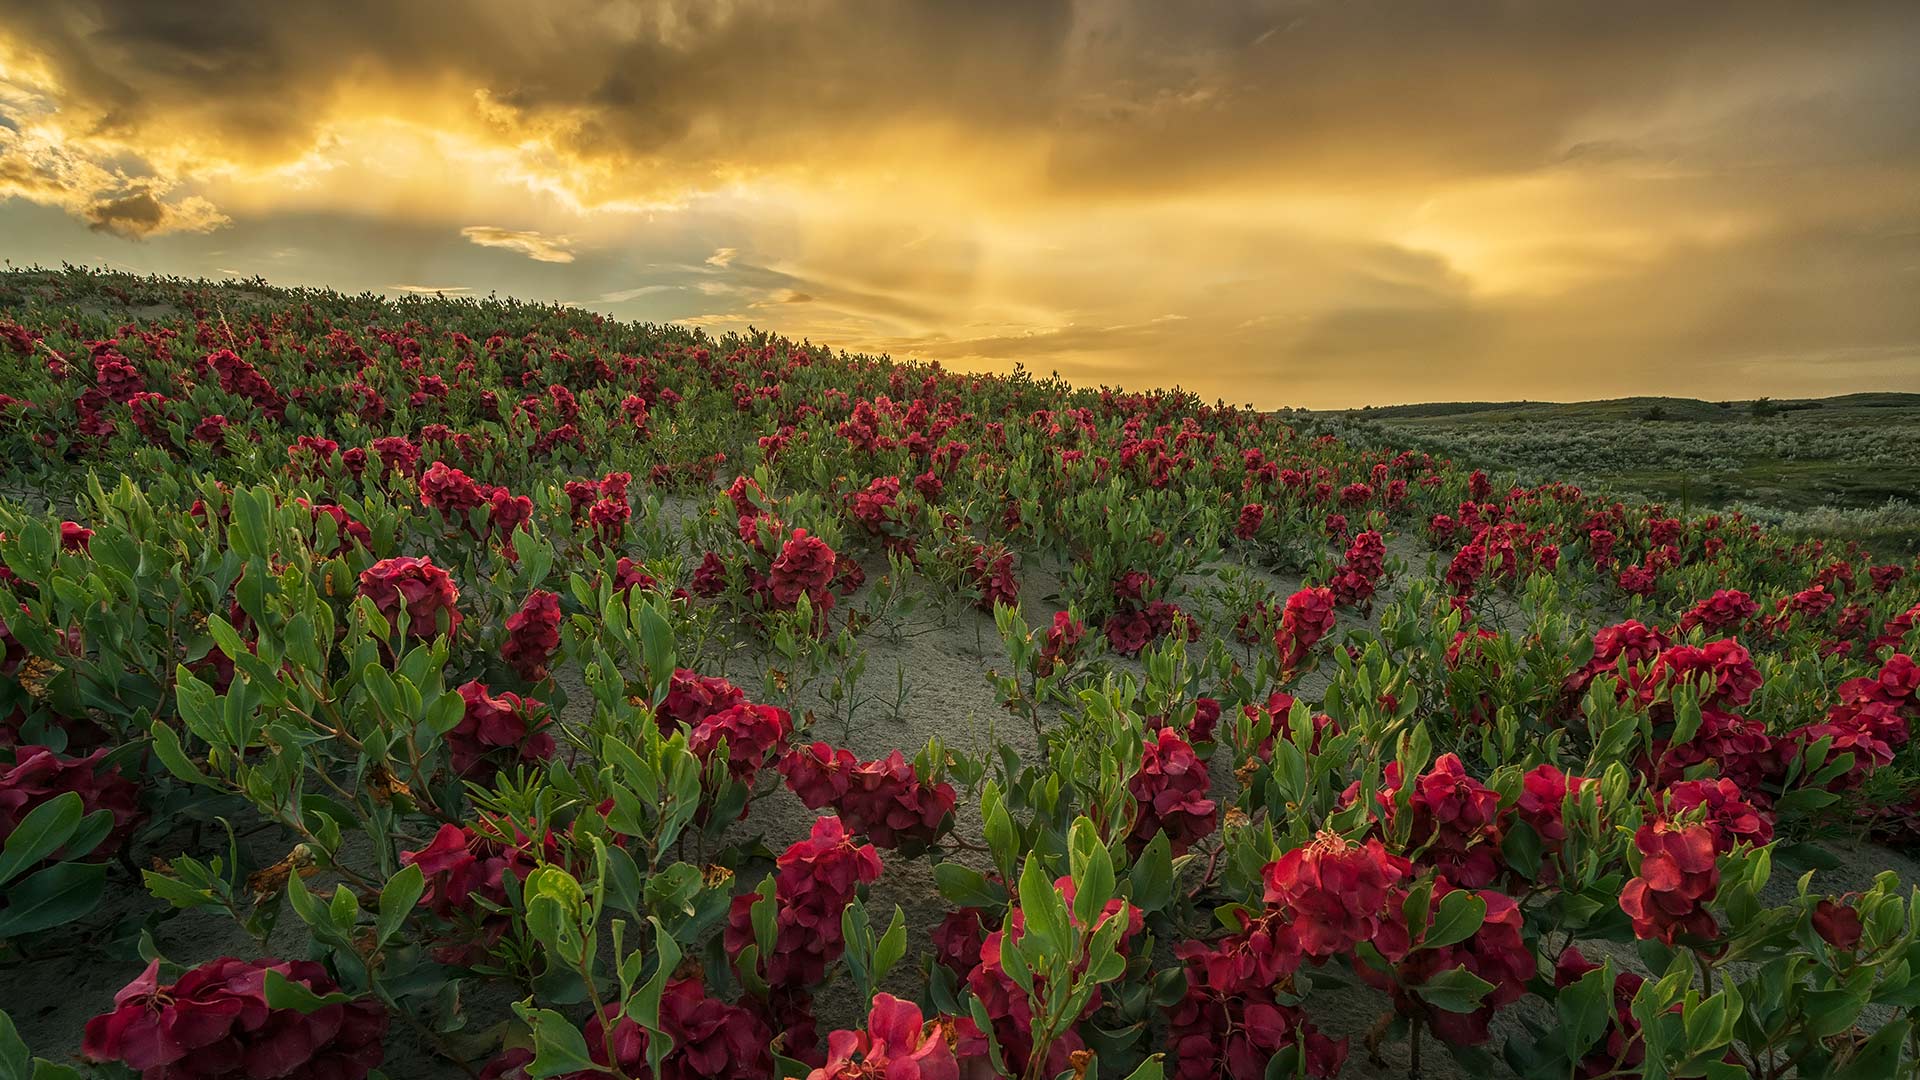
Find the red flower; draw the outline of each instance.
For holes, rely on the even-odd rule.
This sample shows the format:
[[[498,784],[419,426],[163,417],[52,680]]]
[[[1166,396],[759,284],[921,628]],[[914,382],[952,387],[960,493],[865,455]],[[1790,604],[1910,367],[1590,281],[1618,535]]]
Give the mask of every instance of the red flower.
[[[734,779],[750,785],[769,753],[783,743],[793,727],[787,710],[769,705],[750,704],[743,701],[704,718],[694,725],[689,741],[689,749],[705,764],[723,739],[727,746],[727,767]]]
[[[1427,773],[1416,779],[1407,804],[1413,815],[1409,843],[1421,851],[1420,858],[1439,868],[1449,880],[1470,888],[1483,888],[1498,878],[1500,870],[1500,795],[1466,773],[1458,756],[1450,753],[1442,755]],[[1395,797],[1402,783],[1397,761],[1387,765],[1384,780],[1376,797],[1384,815],[1390,822],[1397,810]],[[1349,798],[1358,791],[1357,785],[1348,789]]]
[[[1260,503],[1245,504],[1240,511],[1234,527],[1234,535],[1240,540],[1251,541],[1257,534],[1264,520],[1265,508]]]
[[[1086,627],[1066,611],[1057,611],[1035,660],[1035,673],[1042,677],[1050,675],[1058,664],[1071,663],[1086,632]]]
[[[674,1043],[663,1061],[658,1080],[746,1080],[772,1076],[769,1029],[751,1010],[710,997],[697,977],[670,980],[661,996],[660,1028]],[[621,1002],[608,1002],[600,1015],[590,1018],[583,1032],[590,1058],[598,1065],[617,1067],[628,1076],[647,1076],[648,1034],[624,1012]],[[593,1080],[607,1074],[597,1069],[563,1074],[556,1080]],[[607,1018],[613,1018],[610,1031]]]
[[[1736,842],[1744,842],[1757,847],[1771,842],[1773,835],[1772,815],[1752,804],[1733,780],[1722,777],[1716,780],[1679,781],[1670,785],[1664,793],[1665,813],[1676,819],[1695,820],[1703,817],[1690,811],[1704,809],[1703,821],[1711,828],[1716,852],[1723,854],[1732,850]]]
[[[1503,893],[1483,889],[1475,894],[1487,905],[1483,922],[1473,935],[1457,944],[1418,950],[1397,965],[1399,980],[1391,984],[1374,967],[1359,965],[1364,979],[1391,991],[1400,1009],[1418,1011],[1436,1036],[1454,1045],[1479,1045],[1489,1038],[1488,1024],[1496,1011],[1524,997],[1527,983],[1538,973],[1535,955],[1523,939],[1524,920],[1517,903]],[[1493,986],[1475,1010],[1464,1014],[1431,1007],[1408,994],[1402,987],[1425,984],[1440,973],[1462,967]],[[1442,898],[1456,889],[1443,878],[1436,885],[1430,912],[1438,910]],[[1419,927],[1417,935],[1424,935],[1427,927]]]
[[[707,718],[747,701],[745,693],[725,679],[702,675],[681,667],[670,676],[668,693],[655,719],[666,733],[671,734],[675,722],[694,727]]]
[[[936,961],[963,978],[967,975],[977,962],[986,931],[982,910],[974,907],[963,907],[946,914],[932,936]]]
[[[1657,939],[1671,946],[1676,935],[1683,933],[1710,940],[1718,935],[1718,925],[1704,906],[1715,896],[1719,881],[1713,826],[1706,824],[1679,825],[1658,819],[1641,825],[1634,842],[1642,856],[1639,874],[1627,883],[1619,903],[1631,918],[1637,938]]]
[[[1279,626],[1275,630],[1274,640],[1284,677],[1288,677],[1303,668],[1314,646],[1332,630],[1335,622],[1335,598],[1331,589],[1310,587],[1295,592],[1286,600]]]
[[[444,461],[435,461],[420,478],[418,488],[422,505],[439,511],[447,518],[464,517],[467,512],[486,503],[487,499],[478,486],[470,477],[459,469],[448,466]]]
[[[1136,655],[1153,639],[1152,627],[1145,614],[1137,609],[1127,608],[1115,613],[1106,620],[1103,629],[1112,648],[1123,655],[1131,656]]]
[[[1522,776],[1522,790],[1514,809],[1515,816],[1532,828],[1541,841],[1544,850],[1555,853],[1563,846],[1567,836],[1563,815],[1567,798],[1595,784],[1593,779],[1569,776],[1551,764],[1541,764]]]
[[[789,753],[779,765],[790,787],[811,810],[831,806],[852,833],[864,834],[881,849],[904,847],[917,850],[933,842],[949,824],[957,796],[949,783],[924,783],[898,749],[882,759],[862,763],[849,751],[817,741],[809,747]]]
[[[1200,761],[1191,746],[1171,729],[1162,727],[1156,739],[1146,743],[1139,768],[1128,783],[1128,790],[1139,806],[1128,844],[1136,852],[1158,833],[1166,833],[1175,857],[1185,853],[1194,843],[1212,833],[1218,823],[1216,802],[1205,797],[1209,788],[1206,764]]]
[[[549,664],[560,643],[560,624],[561,614],[558,594],[549,591],[536,590],[527,597],[520,610],[506,620],[507,638],[501,649],[502,659],[526,682],[539,682],[547,677]]]
[[[104,858],[119,847],[139,819],[139,789],[114,766],[103,766],[109,750],[103,747],[82,758],[64,757],[43,746],[23,745],[14,748],[14,765],[0,773],[0,842],[11,836],[23,818],[40,806],[70,791],[80,795],[84,812],[109,811],[113,825],[108,837],[93,852],[91,858]]]
[[[843,953],[842,916],[857,887],[878,880],[882,867],[873,845],[856,847],[838,817],[826,816],[815,819],[809,838],[794,843],[775,862],[776,935],[772,954],[758,958],[765,982],[777,988],[808,988],[823,980],[827,967]],[[751,912],[759,896],[749,892],[733,898],[723,938],[728,955],[737,958],[743,949],[755,943]]]
[[[388,1012],[370,998],[325,1006],[311,1013],[267,1006],[264,979],[268,970],[323,997],[338,990],[321,965],[312,961],[242,960],[223,956],[188,971],[172,984],[159,985],[159,960],[115,995],[115,1009],[88,1021],[82,1043],[82,1056],[94,1062],[117,1062],[142,1073],[145,1080],[262,1080],[294,1076],[319,1080],[360,1080],[382,1061]]]
[[[457,689],[465,704],[462,720],[446,736],[451,751],[453,768],[459,775],[483,780],[491,777],[500,759],[530,763],[552,757],[556,743],[539,713],[542,704],[507,691],[493,697],[486,685],[476,681],[468,681]]]
[[[883,992],[873,997],[866,1031],[837,1030],[828,1036],[828,1054],[825,1066],[812,1070],[807,1080],[958,1080],[958,1065],[942,1032],[936,1027],[929,1030],[918,1007]]]
[[[784,608],[794,607],[802,595],[807,596],[815,610],[830,609],[833,603],[829,587],[833,577],[836,563],[835,553],[821,539],[808,535],[804,529],[795,529],[772,564],[769,576],[769,592],[776,604]]]
[[[1414,876],[1409,860],[1386,851],[1377,838],[1358,846],[1331,832],[1325,832],[1310,843],[1287,852],[1264,869],[1265,902],[1289,914],[1289,926],[1302,954],[1318,959],[1349,953],[1360,941],[1374,942],[1390,960],[1405,954],[1404,929],[1394,930],[1399,917],[1398,892]]]
[[[446,615],[446,633],[456,634],[461,617],[456,607],[458,591],[447,572],[424,557],[396,557],[377,562],[361,574],[359,580],[360,594],[370,599],[382,616],[396,626],[403,610],[408,618],[407,637],[426,639],[439,633],[441,616]]]
[[[1815,931],[1828,945],[1841,952],[1852,952],[1858,945],[1863,933],[1863,924],[1858,911],[1849,904],[1829,898],[1822,898],[1817,902],[1811,917],[1811,922]]]

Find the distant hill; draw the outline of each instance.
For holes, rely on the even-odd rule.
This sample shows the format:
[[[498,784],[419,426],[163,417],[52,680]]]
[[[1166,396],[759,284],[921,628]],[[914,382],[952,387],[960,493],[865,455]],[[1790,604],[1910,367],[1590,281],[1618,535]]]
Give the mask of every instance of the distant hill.
[[[1639,396],[1615,399],[1573,402],[1517,401],[1491,402],[1440,402],[1317,411],[1322,414],[1350,416],[1372,420],[1470,422],[1581,420],[1718,420],[1751,419],[1755,414],[1753,400],[1710,401],[1681,397]],[[1869,392],[1810,399],[1767,399],[1762,411],[1793,413],[1832,410],[1836,412],[1876,409],[1920,409],[1920,393]]]

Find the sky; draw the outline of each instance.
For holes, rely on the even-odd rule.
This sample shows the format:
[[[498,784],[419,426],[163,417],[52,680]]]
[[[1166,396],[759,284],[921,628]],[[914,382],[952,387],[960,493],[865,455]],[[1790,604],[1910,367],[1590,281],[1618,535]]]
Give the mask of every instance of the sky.
[[[999,372],[1019,365],[1089,384],[1178,385],[1238,405],[1328,407],[1454,399],[1805,396],[1920,386],[1920,2],[1515,1],[1166,3],[1162,0],[653,0],[630,4],[424,0],[285,5],[246,0],[0,0],[0,256],[15,266],[75,263],[190,276],[264,278],[276,284],[566,301],[632,320],[774,330],[819,344]]]

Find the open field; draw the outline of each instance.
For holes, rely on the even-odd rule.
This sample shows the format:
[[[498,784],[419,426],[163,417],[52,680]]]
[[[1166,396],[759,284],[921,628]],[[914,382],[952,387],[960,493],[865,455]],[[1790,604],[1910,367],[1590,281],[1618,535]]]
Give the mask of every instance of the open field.
[[[981,375],[521,303],[364,296],[76,271],[0,274],[0,603],[0,1077],[665,1078],[1283,1077],[1896,1077],[1920,1070],[1918,864],[1920,579],[1902,529],[1849,525],[1919,469],[1920,398],[1858,395],[1759,419],[1748,406],[1674,400],[1262,414],[1170,394]]]
[[[1507,469],[1532,482],[1556,478],[1663,501],[1681,508],[1740,508],[1797,535],[1841,537],[1908,554],[1920,549],[1920,394],[1878,393],[1805,400],[1708,402],[1696,399],[1651,397],[1574,403],[1509,402],[1406,405],[1313,414],[1349,437],[1411,446],[1490,468]]]

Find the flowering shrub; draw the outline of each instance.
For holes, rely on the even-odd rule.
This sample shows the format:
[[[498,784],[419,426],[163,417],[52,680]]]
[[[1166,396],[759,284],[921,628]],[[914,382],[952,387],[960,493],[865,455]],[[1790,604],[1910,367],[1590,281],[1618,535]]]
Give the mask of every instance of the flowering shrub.
[[[1379,440],[1345,441],[1340,420],[843,354],[780,339],[619,324],[564,307],[289,294],[69,271],[0,274],[0,414],[0,440],[32,499],[0,498],[0,961],[15,986],[47,981],[84,948],[130,949],[169,910],[311,958],[153,967],[84,1038],[101,1068],[167,1076],[362,1076],[389,1055],[433,1075],[625,1077],[1336,1076],[1355,1054],[1418,1061],[1439,1042],[1478,1075],[1827,1077],[1907,1075],[1920,1019],[1907,979],[1920,933],[1909,882],[1850,869],[1905,863],[1861,842],[1920,845],[1920,573],[1862,543],[1489,473]]]

